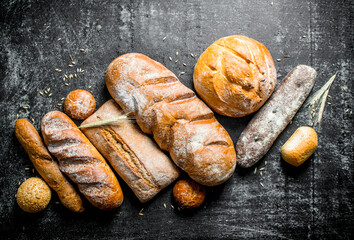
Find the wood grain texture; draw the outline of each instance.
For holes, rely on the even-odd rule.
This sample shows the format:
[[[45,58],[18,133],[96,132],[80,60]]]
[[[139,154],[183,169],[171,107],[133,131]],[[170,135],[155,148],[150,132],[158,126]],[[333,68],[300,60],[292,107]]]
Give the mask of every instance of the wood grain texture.
[[[272,1],[247,0],[145,1],[26,1],[0,1],[0,131],[2,152],[0,163],[0,232],[4,239],[71,239],[75,238],[116,239],[291,239],[353,239],[352,228],[354,223],[353,196],[354,156],[353,115],[349,115],[354,105],[353,66],[353,4],[351,0]],[[104,72],[110,62],[119,55],[130,52],[141,52],[160,62],[177,75],[186,72],[178,78],[188,87],[192,88],[193,69],[200,54],[212,43],[218,39],[233,34],[242,34],[260,41],[268,48],[274,59],[279,81],[294,67],[300,64],[310,65],[319,72],[313,92],[317,90],[338,70],[338,76],[329,92],[331,105],[326,106],[322,126],[318,131],[319,145],[314,155],[299,168],[292,167],[280,159],[280,148],[298,127],[309,123],[309,116],[301,109],[267,154],[256,166],[260,169],[267,163],[262,175],[251,170],[237,170],[230,180],[221,186],[207,189],[207,198],[201,209],[188,213],[172,209],[172,186],[168,187],[149,203],[140,204],[129,187],[120,180],[125,197],[124,204],[116,211],[108,213],[94,209],[85,201],[86,212],[81,215],[73,215],[62,206],[54,203],[59,199],[54,195],[48,209],[38,215],[29,215],[22,212],[16,204],[14,196],[18,187],[18,182],[39,174],[26,171],[26,167],[32,168],[30,160],[17,141],[13,130],[17,115],[34,120],[38,131],[40,119],[48,112],[55,109],[61,98],[77,88],[92,90],[98,107],[111,98],[104,84]],[[238,119],[232,119],[215,115],[228,132],[235,143],[252,116]],[[62,78],[65,73],[73,73],[78,68],[85,70],[75,78],[66,80],[71,85],[65,86]],[[52,96],[40,95],[46,88],[51,88]],[[70,68],[70,54],[76,63],[75,67]],[[142,207],[144,216],[137,215]],[[56,73],[55,68],[64,70]]]

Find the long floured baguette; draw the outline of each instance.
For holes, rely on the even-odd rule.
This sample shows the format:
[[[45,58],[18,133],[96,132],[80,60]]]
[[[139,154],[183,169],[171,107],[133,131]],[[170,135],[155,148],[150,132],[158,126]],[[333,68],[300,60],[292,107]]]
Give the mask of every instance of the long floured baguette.
[[[72,181],[78,185],[79,190],[88,200],[91,204],[100,209],[105,210],[111,210],[121,206],[123,199],[123,193],[116,177],[102,156],[68,116],[61,112],[57,111],[53,111],[46,114],[43,118],[41,124],[41,129],[42,135],[50,153],[54,155],[59,161],[60,170],[66,174]]]

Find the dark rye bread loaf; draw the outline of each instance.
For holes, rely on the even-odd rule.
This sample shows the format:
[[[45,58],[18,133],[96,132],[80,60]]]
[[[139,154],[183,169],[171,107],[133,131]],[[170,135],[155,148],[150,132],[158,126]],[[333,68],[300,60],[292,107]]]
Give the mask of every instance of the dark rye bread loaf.
[[[221,184],[231,177],[234,171],[236,162],[236,155],[232,140],[226,131],[215,118],[212,111],[197,97],[193,91],[183,85],[172,72],[159,63],[142,54],[134,53],[129,53],[116,58],[108,67],[106,73],[106,85],[113,99],[122,107],[125,112],[130,112],[135,115],[138,124],[144,133],[152,134],[160,148],[169,152],[175,164],[188,173],[191,178],[201,184],[211,186]]]
[[[317,73],[316,70],[309,66],[303,65],[299,65],[290,72],[282,81],[276,89],[273,94],[263,107],[259,110],[241,134],[236,146],[238,162],[238,166],[245,168],[253,166],[257,162],[267,153],[279,135],[286,127],[290,122],[304,102],[311,91],[314,85]]]

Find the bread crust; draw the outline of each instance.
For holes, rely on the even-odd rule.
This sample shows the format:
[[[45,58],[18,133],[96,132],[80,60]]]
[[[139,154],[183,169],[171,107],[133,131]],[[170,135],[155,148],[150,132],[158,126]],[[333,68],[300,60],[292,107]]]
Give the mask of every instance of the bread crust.
[[[205,199],[206,193],[205,187],[201,185],[190,179],[182,179],[184,180],[179,180],[175,185],[173,189],[173,195],[176,202],[181,208],[186,209],[191,209],[196,208],[202,205]]]
[[[41,129],[45,144],[47,145],[49,152],[55,156],[59,162],[60,170],[70,177],[70,179],[78,185],[79,190],[88,200],[91,204],[100,209],[105,210],[111,210],[121,206],[123,199],[123,194],[120,186],[114,174],[107,164],[105,160],[96,149],[68,116],[61,112],[57,111],[53,111],[46,114],[43,118],[41,124]]]
[[[51,188],[57,193],[60,200],[63,205],[70,210],[76,212],[83,212],[84,210],[82,199],[70,182],[66,178],[60,170],[57,162],[52,158],[38,133],[34,127],[30,122],[25,119],[17,119],[15,126],[15,134],[20,143],[23,147],[27,153],[36,170],[42,177]]]
[[[96,102],[93,96],[90,92],[81,89],[77,89],[69,93],[66,98],[64,104],[64,111],[67,115],[73,119],[79,120],[83,120],[90,116],[94,111],[96,107]]]
[[[222,115],[233,117],[240,117],[248,115],[258,110],[267,100],[273,92],[276,82],[276,71],[273,60],[267,48],[259,42],[253,39],[240,35],[233,35],[219,39],[206,49],[199,58],[194,70],[194,86],[199,96],[216,112]]]
[[[151,199],[164,188],[178,178],[179,174],[179,170],[167,156],[158,147],[151,138],[144,134],[134,122],[130,121],[123,121],[116,125],[105,126],[89,128],[83,128],[83,132],[102,154],[111,164],[120,177],[127,183],[141,202],[145,202]],[[118,104],[112,99],[103,104],[97,111],[82,123],[83,125],[106,119],[116,118],[124,114]]]
[[[225,182],[234,172],[236,161],[235,150],[231,139],[226,131],[215,118],[212,112],[201,100],[197,98],[194,92],[183,85],[172,72],[159,63],[142,54],[136,53],[129,53],[116,58],[108,67],[106,73],[106,85],[113,99],[122,107],[125,112],[131,112],[136,118],[138,124],[144,133],[153,134],[155,140],[161,149],[168,151],[176,165],[186,171],[192,179],[203,185],[213,186]]]

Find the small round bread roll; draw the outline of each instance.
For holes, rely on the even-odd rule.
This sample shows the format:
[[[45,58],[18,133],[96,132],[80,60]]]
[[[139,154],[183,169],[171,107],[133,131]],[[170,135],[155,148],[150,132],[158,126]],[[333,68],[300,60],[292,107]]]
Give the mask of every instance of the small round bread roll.
[[[51,199],[51,191],[48,185],[41,179],[37,177],[32,177],[27,180],[21,184],[17,192],[16,196],[17,202],[21,209],[27,212],[32,213],[36,213],[41,211],[45,209],[49,203]]]
[[[90,116],[94,111],[96,106],[96,103],[94,98],[91,93],[85,90],[78,89],[69,93],[65,100],[64,106],[64,110],[67,115],[74,119],[79,120],[83,120]]]
[[[276,82],[276,71],[273,60],[269,52],[265,46],[259,42],[250,38],[239,35],[234,35],[219,39],[206,49],[199,58],[194,70],[194,85],[195,89],[201,98],[216,112],[222,115],[233,117],[240,117],[248,115],[256,111],[263,105],[273,92]]]
[[[185,209],[190,209],[199,207],[204,201],[205,200],[206,192],[205,188],[194,181],[190,179],[185,179],[187,180],[179,180],[175,185],[173,189],[173,195],[176,202],[179,206]]]
[[[294,133],[281,148],[281,154],[283,159],[290,164],[297,167],[304,163],[315,151],[318,145],[318,139],[317,134],[313,128],[305,126],[298,128]]]

